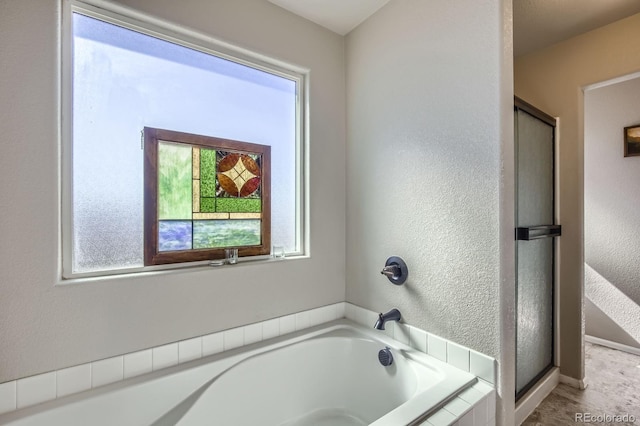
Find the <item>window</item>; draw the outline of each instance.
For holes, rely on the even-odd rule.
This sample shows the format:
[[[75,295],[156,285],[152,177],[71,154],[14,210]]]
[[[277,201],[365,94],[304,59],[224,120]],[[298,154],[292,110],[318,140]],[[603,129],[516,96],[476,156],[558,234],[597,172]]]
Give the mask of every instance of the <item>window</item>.
[[[145,218],[144,223],[145,265],[204,260],[224,257],[224,248],[238,248],[239,256],[270,254],[270,147],[262,145],[150,128],[144,128],[145,171]]]
[[[270,188],[260,186],[260,191],[270,190],[270,230],[263,229],[266,223],[261,217],[260,245],[250,244],[253,248],[241,247],[240,254],[247,256],[269,254],[269,243],[284,247],[287,254],[303,254],[303,163],[302,136],[303,74],[235,51],[204,36],[166,24],[146,23],[143,15],[124,16],[73,0],[66,0],[67,47],[63,69],[67,71],[63,92],[63,275],[68,278],[87,275],[98,275],[145,270],[144,201],[149,189],[144,186],[142,134],[144,128],[167,129],[180,133],[206,136],[235,141],[246,141],[257,146],[271,147]],[[248,157],[265,155],[256,150],[249,150]],[[230,153],[239,151],[226,147]]]

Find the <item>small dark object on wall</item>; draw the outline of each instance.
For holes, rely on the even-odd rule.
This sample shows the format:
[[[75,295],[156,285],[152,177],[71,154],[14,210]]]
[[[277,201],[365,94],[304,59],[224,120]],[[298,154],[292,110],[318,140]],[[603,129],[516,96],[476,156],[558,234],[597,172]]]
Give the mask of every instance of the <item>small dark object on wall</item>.
[[[640,124],[624,128],[624,157],[636,156],[640,156]]]

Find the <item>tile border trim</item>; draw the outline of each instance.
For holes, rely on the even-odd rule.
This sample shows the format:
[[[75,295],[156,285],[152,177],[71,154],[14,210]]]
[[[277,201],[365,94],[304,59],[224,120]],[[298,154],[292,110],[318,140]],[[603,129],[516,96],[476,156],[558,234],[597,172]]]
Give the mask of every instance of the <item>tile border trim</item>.
[[[165,368],[185,363],[232,349],[336,320],[345,317],[345,301],[225,330],[144,349],[134,352],[64,368],[6,382],[0,384],[0,415],[31,406],[127,379]],[[32,386],[33,383],[45,382],[46,386]],[[70,370],[80,374],[69,374]]]

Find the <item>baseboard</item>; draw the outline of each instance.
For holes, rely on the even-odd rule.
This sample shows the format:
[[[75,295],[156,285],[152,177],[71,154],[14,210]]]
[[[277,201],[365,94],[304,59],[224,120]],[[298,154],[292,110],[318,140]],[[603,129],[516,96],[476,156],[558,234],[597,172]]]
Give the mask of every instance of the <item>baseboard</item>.
[[[582,390],[586,389],[588,385],[585,379],[584,378],[580,380],[564,375],[560,375],[559,379],[560,383],[566,384],[569,386]]]
[[[640,348],[638,348],[615,342],[600,338],[588,335],[585,335],[585,341],[603,346],[622,351],[636,355],[640,355]]]
[[[515,424],[520,426],[535,409],[549,394],[557,386],[560,381],[560,377],[559,368],[555,367],[550,371],[539,381],[537,385],[528,392],[517,402],[515,409]]]

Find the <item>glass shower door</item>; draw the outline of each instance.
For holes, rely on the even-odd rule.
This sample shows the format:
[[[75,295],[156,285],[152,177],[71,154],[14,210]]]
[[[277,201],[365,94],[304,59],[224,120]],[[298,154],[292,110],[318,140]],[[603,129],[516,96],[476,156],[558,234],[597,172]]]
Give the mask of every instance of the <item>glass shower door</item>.
[[[555,254],[554,237],[560,235],[560,226],[555,224],[554,203],[554,146],[555,120],[518,99],[515,110],[516,168],[516,227],[516,264],[517,270],[516,299],[516,399],[526,393],[554,364],[554,260]]]

